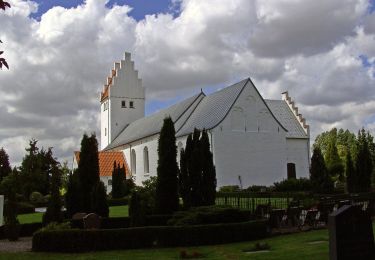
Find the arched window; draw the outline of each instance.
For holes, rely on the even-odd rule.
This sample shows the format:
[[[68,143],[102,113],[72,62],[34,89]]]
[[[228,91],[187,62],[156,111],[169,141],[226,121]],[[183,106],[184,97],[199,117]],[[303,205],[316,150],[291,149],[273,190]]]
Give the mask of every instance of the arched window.
[[[148,174],[149,172],[149,154],[147,146],[145,146],[143,152],[144,168],[144,174]]]
[[[131,152],[131,171],[134,176],[136,173],[136,153],[134,149],[132,149]]]

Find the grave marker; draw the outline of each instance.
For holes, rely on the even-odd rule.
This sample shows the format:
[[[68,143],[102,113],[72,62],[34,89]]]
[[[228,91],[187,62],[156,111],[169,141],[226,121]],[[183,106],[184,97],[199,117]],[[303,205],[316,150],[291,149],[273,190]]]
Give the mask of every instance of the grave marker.
[[[349,205],[344,205],[336,211],[331,214],[328,219],[329,241],[329,250],[330,260],[336,260],[357,259],[366,260],[375,259],[374,244],[374,237],[373,235],[371,218],[368,211],[363,211],[360,207]]]

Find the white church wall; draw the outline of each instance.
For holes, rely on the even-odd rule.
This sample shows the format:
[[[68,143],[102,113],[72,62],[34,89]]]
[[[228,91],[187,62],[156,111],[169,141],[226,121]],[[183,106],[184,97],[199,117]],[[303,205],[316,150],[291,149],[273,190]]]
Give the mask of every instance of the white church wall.
[[[304,177],[309,177],[310,158],[309,153],[309,143],[307,139],[297,139],[287,138],[286,142],[287,148],[287,162],[290,163],[294,163],[296,168],[296,176],[297,178]]]
[[[112,176],[100,176],[100,182],[101,180],[104,184],[105,185],[107,194],[109,194],[112,190]]]
[[[216,128],[212,130],[214,158],[216,167],[217,183],[218,187],[225,185],[239,185],[239,176],[241,176],[242,184],[244,188],[250,185],[269,185],[286,177],[286,144],[285,131],[275,120],[257,92],[250,84],[243,91],[227,116]]]

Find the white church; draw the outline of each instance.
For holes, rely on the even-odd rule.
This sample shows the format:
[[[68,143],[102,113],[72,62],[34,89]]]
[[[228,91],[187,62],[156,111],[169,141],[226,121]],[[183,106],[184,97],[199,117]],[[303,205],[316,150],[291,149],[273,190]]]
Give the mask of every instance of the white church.
[[[309,147],[309,127],[287,92],[282,93],[282,100],[272,100],[264,99],[249,78],[222,89],[210,95],[201,92],[174,105],[145,117],[145,90],[129,53],[125,53],[125,59],[115,63],[108,78],[100,97],[101,109],[101,153],[112,152],[122,153],[128,172],[138,186],[151,176],[156,176],[157,163],[158,159],[157,148],[159,133],[165,117],[170,116],[174,122],[176,133],[176,143],[178,150],[177,160],[179,161],[179,151],[185,147],[187,137],[195,128],[208,130],[217,176],[217,187],[228,185],[241,185],[245,188],[251,185],[269,185],[287,178],[288,175],[299,177],[308,177],[310,160]],[[111,190],[110,176],[100,176],[106,185],[108,190]]]

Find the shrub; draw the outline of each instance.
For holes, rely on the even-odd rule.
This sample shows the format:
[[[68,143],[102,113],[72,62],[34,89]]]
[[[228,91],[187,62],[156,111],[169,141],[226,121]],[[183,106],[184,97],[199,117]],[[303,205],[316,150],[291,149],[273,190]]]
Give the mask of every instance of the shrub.
[[[237,185],[226,185],[228,186],[223,186],[219,188],[219,192],[239,192],[240,190],[239,186]]]
[[[35,191],[31,193],[29,197],[29,201],[32,203],[43,203],[44,201],[44,196],[39,192]]]
[[[229,223],[242,222],[249,221],[251,217],[251,212],[246,210],[242,210],[237,208],[233,208],[225,206],[206,206],[204,207],[200,207],[192,208],[188,211],[184,211],[176,212],[173,216],[168,222],[168,225],[174,225],[178,226],[189,225],[206,224]]]
[[[42,228],[39,230],[40,232],[51,231],[62,230],[66,230],[71,229],[71,226],[69,222],[58,223],[56,222],[51,222],[46,226]]]
[[[301,178],[299,179],[286,179],[280,182],[276,182],[274,183],[275,191],[279,192],[304,191],[311,191],[312,189],[312,185],[310,180],[306,178]]]
[[[159,247],[186,246],[192,246],[213,244],[217,244],[250,240],[263,238],[268,236],[266,220],[239,223],[185,226],[177,226],[150,227],[98,230],[77,230],[73,229],[69,230],[41,231],[35,233],[32,242],[32,251],[59,252],[80,252],[97,250],[115,250],[136,248]]]

